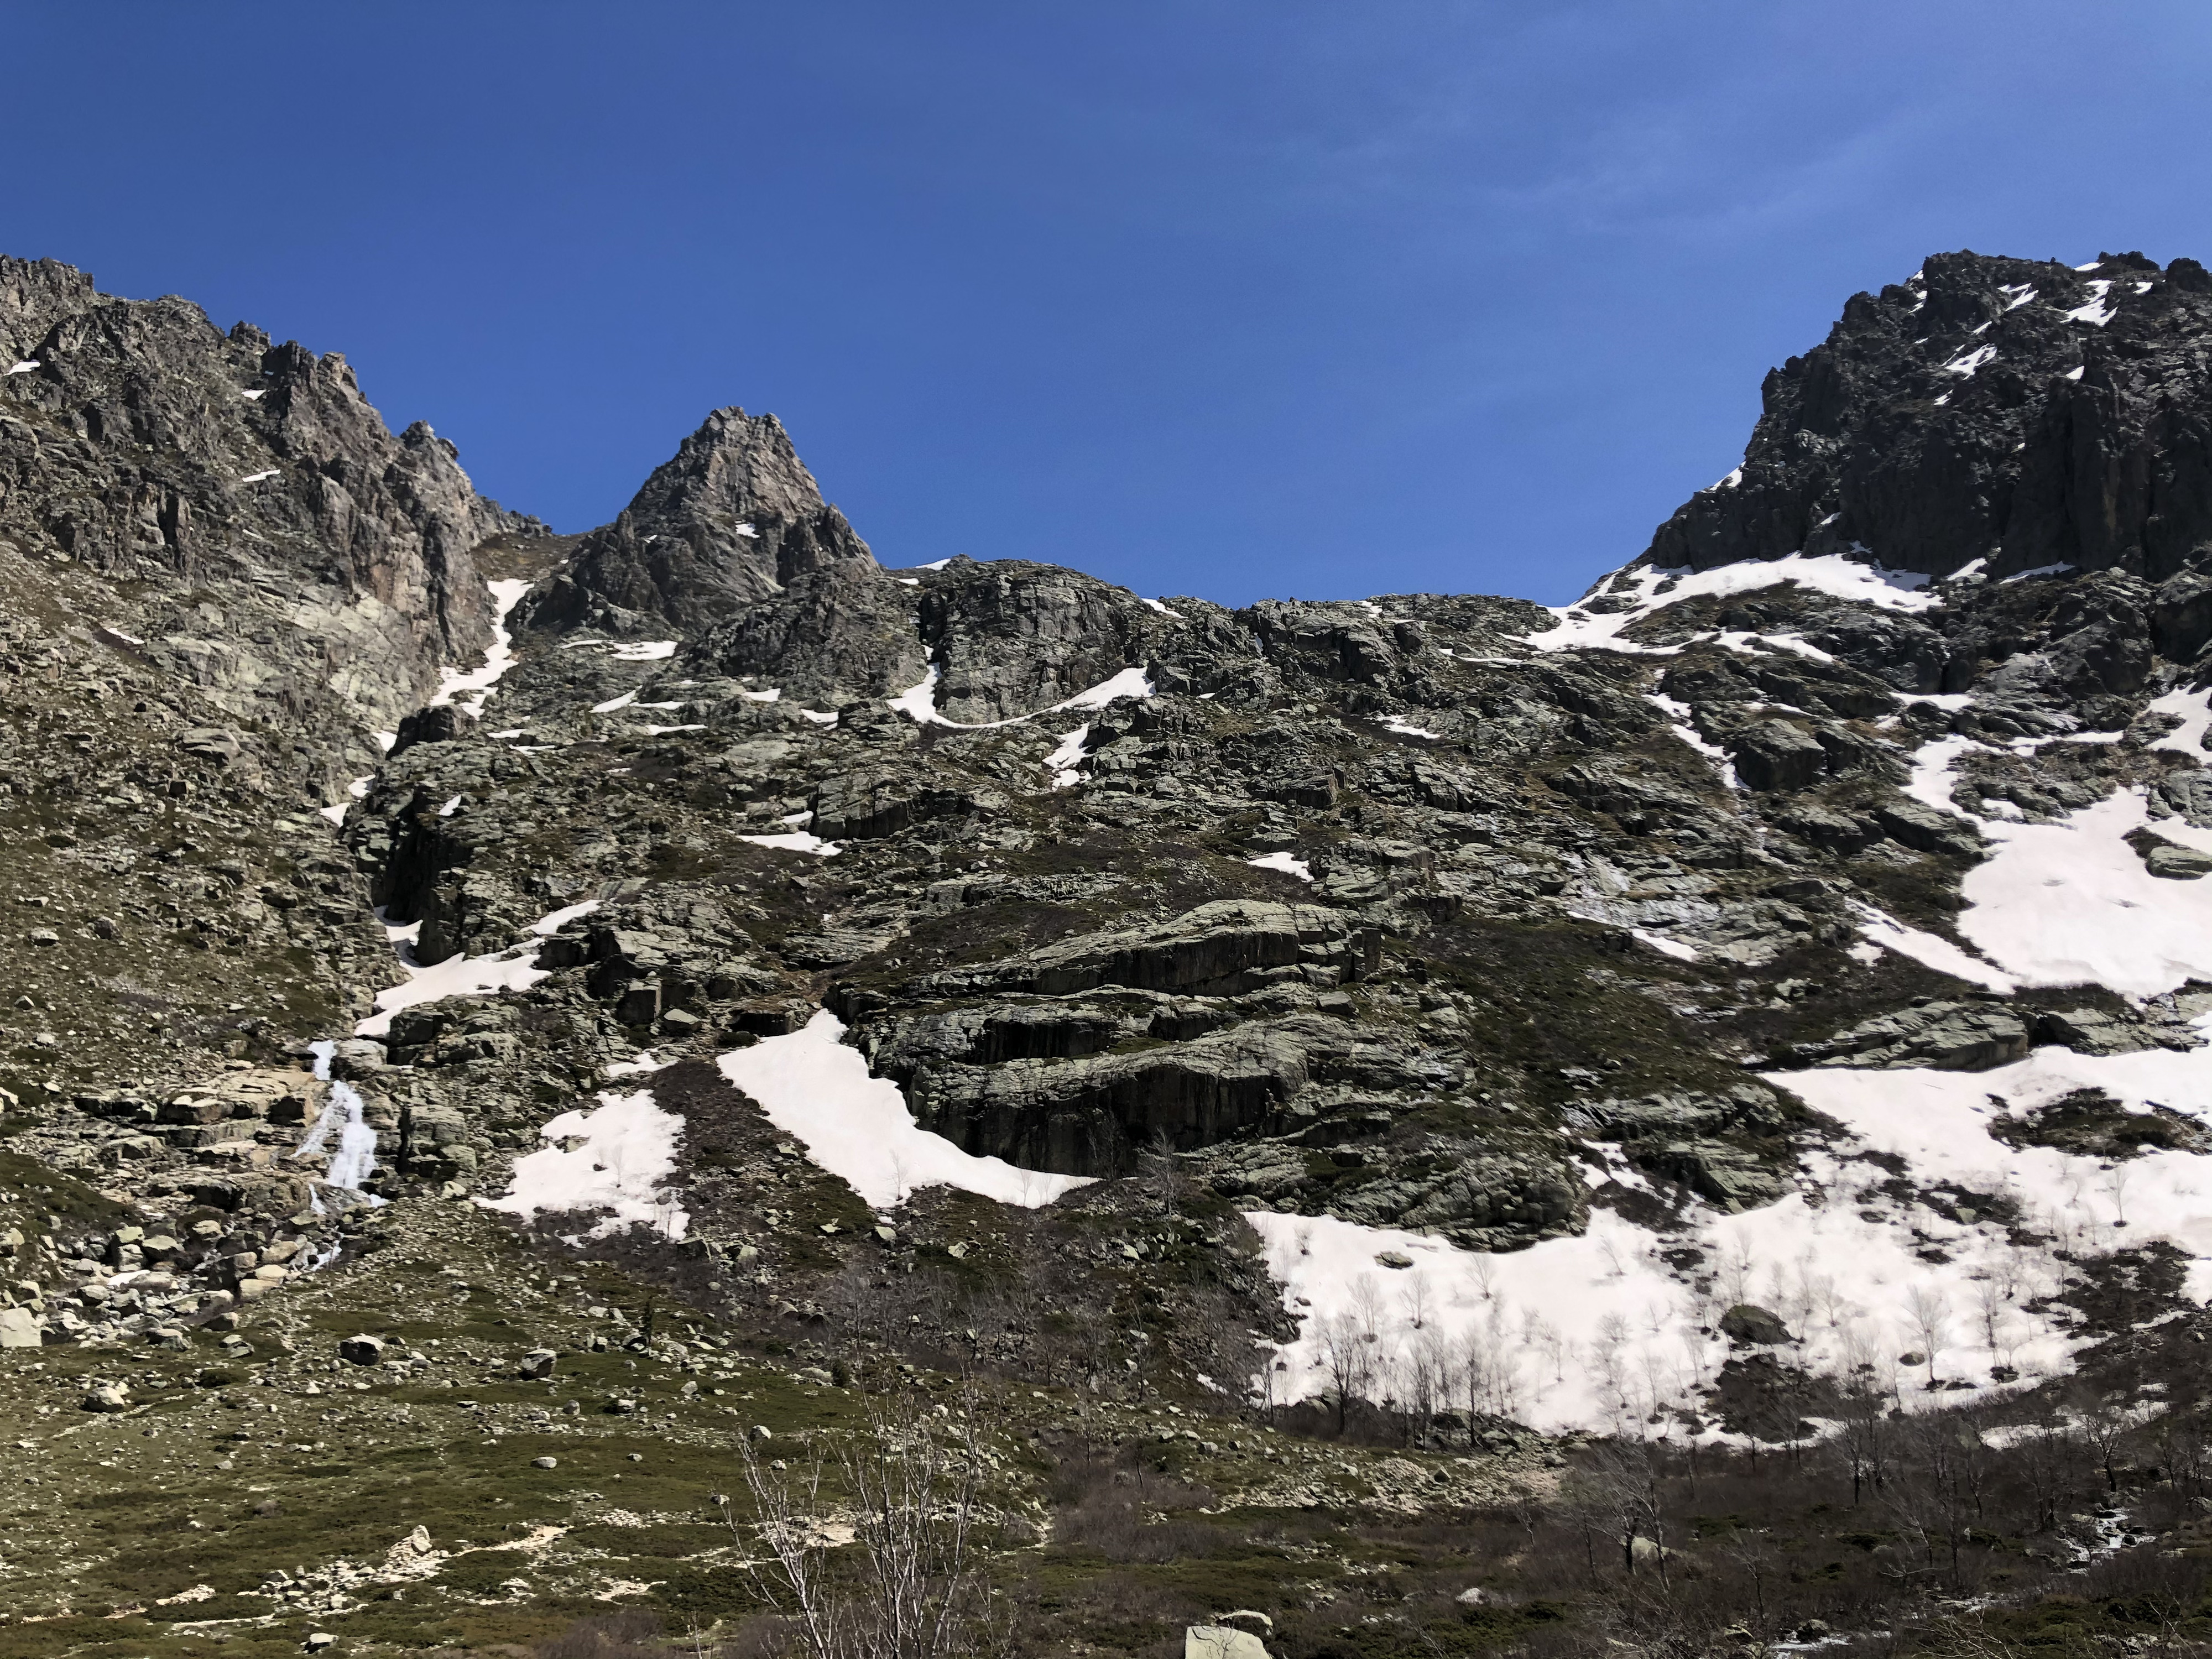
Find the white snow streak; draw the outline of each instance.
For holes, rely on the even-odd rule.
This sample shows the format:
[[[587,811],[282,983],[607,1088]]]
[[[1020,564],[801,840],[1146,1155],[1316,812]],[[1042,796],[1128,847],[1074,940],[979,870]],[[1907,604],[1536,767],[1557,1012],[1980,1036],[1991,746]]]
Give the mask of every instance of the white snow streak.
[[[800,1030],[722,1055],[717,1064],[726,1078],[759,1103],[773,1123],[804,1144],[815,1164],[843,1180],[872,1206],[893,1208],[921,1188],[942,1184],[1031,1209],[1089,1182],[1088,1178],[1023,1170],[998,1158],[976,1157],[916,1125],[896,1083],[872,1076],[865,1056],[840,1041],[846,1028],[825,1009]]]

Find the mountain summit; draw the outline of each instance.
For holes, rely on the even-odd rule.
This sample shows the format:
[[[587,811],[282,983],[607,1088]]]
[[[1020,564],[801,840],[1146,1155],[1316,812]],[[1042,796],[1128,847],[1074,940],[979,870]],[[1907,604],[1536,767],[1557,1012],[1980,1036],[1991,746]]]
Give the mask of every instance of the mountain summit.
[[[1703,570],[1744,560],[1861,550],[1898,570],[1945,577],[1972,562],[1995,578],[2060,563],[2086,570],[2117,569],[2157,581],[2177,574],[2212,543],[2212,276],[2187,258],[2163,269],[2138,253],[2105,255],[2081,268],[1961,252],[1933,256],[1906,282],[1852,297],[1826,341],[1766,376],[1762,414],[1740,468],[1686,503],[1656,533],[1648,561]]]
[[[574,623],[605,606],[649,615],[691,629],[712,624],[779,592],[801,574],[840,559],[872,562],[868,549],[835,507],[829,506],[774,415],[750,417],[738,407],[716,410],[650,477],[615,522],[591,533],[531,614],[550,627]]]

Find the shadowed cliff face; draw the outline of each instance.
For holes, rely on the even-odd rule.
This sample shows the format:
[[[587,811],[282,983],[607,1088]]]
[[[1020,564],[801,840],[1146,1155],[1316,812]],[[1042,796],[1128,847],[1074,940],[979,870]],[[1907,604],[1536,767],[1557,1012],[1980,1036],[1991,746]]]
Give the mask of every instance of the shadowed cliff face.
[[[1933,256],[1911,280],[1852,298],[1825,343],[1767,375],[1763,412],[1739,470],[1691,500],[1657,531],[1647,559],[1663,568],[1710,568],[1738,561],[1861,549],[1889,568],[1943,576],[1978,558],[1992,577],[2056,564],[2123,571],[2158,582],[2175,574],[2212,542],[2212,281],[2191,258],[2162,269],[2138,254],[2107,255],[2087,269],[1962,252]]]

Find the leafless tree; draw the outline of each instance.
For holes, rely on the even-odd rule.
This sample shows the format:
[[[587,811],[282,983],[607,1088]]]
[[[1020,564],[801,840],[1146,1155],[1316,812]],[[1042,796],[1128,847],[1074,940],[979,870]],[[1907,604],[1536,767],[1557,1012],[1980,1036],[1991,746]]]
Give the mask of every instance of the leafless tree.
[[[1417,1272],[1409,1274],[1400,1292],[1400,1305],[1408,1323],[1414,1331],[1421,1331],[1432,1315],[1433,1303],[1430,1285],[1425,1277]]]
[[[1011,1633],[994,1613],[977,1536],[985,1468],[975,1400],[955,1416],[934,1419],[918,1398],[899,1395],[870,1401],[866,1429],[840,1447],[832,1464],[817,1456],[798,1474],[763,1462],[749,1442],[743,1443],[746,1478],[757,1513],[757,1546],[732,1511],[730,1523],[757,1588],[781,1617],[781,1649],[811,1659],[963,1659],[1008,1650]],[[859,1571],[833,1572],[830,1553],[839,1547],[835,1522],[848,1512]],[[834,1504],[824,1478],[834,1468],[845,1502]]]
[[[1371,1372],[1371,1347],[1356,1317],[1341,1312],[1328,1316],[1320,1322],[1319,1338],[1321,1354],[1329,1381],[1329,1397],[1336,1414],[1339,1432],[1346,1427],[1351,1403],[1364,1396]]]
[[[1383,1296],[1382,1288],[1373,1274],[1364,1273],[1354,1278],[1349,1290],[1349,1299],[1351,1310],[1363,1335],[1372,1342],[1379,1334],[1383,1309]]]
[[[1935,1382],[1937,1357],[1948,1339],[1950,1312],[1948,1297],[1941,1289],[1925,1283],[1913,1285],[1906,1298],[1906,1313],[1911,1327],[1922,1340],[1930,1386]]]

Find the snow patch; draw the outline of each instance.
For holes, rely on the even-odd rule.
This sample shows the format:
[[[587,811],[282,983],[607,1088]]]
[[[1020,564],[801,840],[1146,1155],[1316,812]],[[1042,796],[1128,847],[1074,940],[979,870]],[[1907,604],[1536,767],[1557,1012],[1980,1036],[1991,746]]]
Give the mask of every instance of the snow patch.
[[[1922,611],[1941,604],[1939,596],[1923,591],[1929,579],[1920,573],[1895,572],[1837,553],[1811,556],[1795,552],[1778,560],[1733,563],[1706,571],[1667,572],[1648,566],[1628,567],[1607,575],[1586,599],[1625,599],[1632,601],[1626,609],[1607,613],[1587,612],[1576,606],[1547,608],[1558,620],[1553,628],[1526,637],[1525,643],[1539,650],[1606,649],[1648,654],[1675,654],[1680,647],[1643,646],[1620,637],[1625,629],[1669,605],[1699,597],[1726,597],[1791,583],[1832,596],[1905,611]],[[1674,584],[1662,595],[1658,588],[1670,581]]]
[[[459,704],[473,716],[480,716],[495,684],[514,663],[512,639],[505,620],[532,585],[525,580],[509,579],[489,581],[487,585],[494,599],[493,641],[480,668],[466,672],[449,668],[442,671],[440,688],[429,702],[432,708],[451,704],[465,696],[471,698]]]
[[[1855,901],[1852,907],[1858,932],[1872,954],[1862,954],[1855,948],[1853,954],[1870,965],[1882,949],[1919,963],[1936,971],[2008,994],[2018,988],[2011,975],[1976,958],[1948,939],[1905,925],[1871,904]]]
[[[800,1030],[720,1056],[717,1065],[726,1078],[759,1103],[773,1123],[803,1143],[815,1164],[843,1180],[872,1206],[896,1207],[921,1188],[947,1185],[1020,1207],[1036,1208],[1091,1182],[1088,1178],[1024,1170],[995,1158],[976,1158],[916,1125],[896,1083],[871,1075],[866,1057],[841,1042],[846,1027],[825,1009]]]
[[[1639,928],[1632,927],[1629,931],[1633,938],[1668,957],[1691,963],[1698,959],[1699,953],[1697,948],[1686,943]]]
[[[1111,678],[1045,709],[1000,720],[975,723],[952,721],[937,711],[934,698],[940,675],[933,664],[923,680],[887,701],[889,707],[922,725],[938,725],[957,730],[991,730],[1024,724],[1041,715],[1072,710],[1102,708],[1117,700],[1150,698],[1156,690],[1142,667],[1124,668]]]
[[[599,1211],[603,1216],[586,1236],[599,1238],[636,1224],[647,1224],[672,1241],[684,1237],[690,1217],[675,1197],[660,1190],[676,1173],[676,1150],[683,1134],[683,1119],[659,1107],[648,1090],[624,1094],[601,1091],[599,1107],[564,1112],[540,1127],[541,1139],[554,1143],[516,1159],[509,1193],[498,1199],[477,1200],[483,1208],[513,1213],[526,1220],[548,1213]]]
[[[2200,759],[2204,756],[2203,741],[2209,725],[2212,725],[2212,691],[2180,690],[2166,694],[2148,703],[2147,712],[2179,716],[2183,723],[2175,730],[2148,745],[2154,750],[2170,750]]]
[[[840,844],[824,840],[807,831],[793,831],[781,834],[738,836],[737,839],[754,845],[777,850],[787,850],[824,857],[837,856],[842,850]]]
[[[1244,861],[1254,867],[1286,873],[1310,883],[1314,879],[1308,862],[1298,859],[1286,849],[1252,857]]]
[[[1073,787],[1081,781],[1079,767],[1086,757],[1085,749],[1091,729],[1087,723],[1062,735],[1057,746],[1042,763],[1053,772],[1053,787],[1059,788]]]
[[[2108,280],[2098,280],[2087,284],[2092,297],[2087,305],[2063,313],[2066,319],[2102,327],[2108,324],[2117,313],[2115,305],[2108,295],[2113,283]]]

